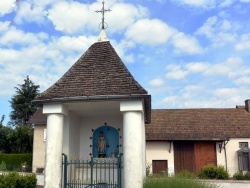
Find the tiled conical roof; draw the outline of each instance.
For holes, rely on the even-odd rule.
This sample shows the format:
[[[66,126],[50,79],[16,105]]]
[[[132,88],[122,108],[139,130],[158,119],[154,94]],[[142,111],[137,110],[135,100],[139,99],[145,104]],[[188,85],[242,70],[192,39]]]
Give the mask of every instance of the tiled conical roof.
[[[98,42],[93,44],[86,52],[58,81],[45,91],[36,97],[35,101],[38,100],[48,100],[56,98],[66,98],[84,96],[127,95],[136,94],[143,95],[148,93],[133,77],[121,60],[109,41],[104,42]]]

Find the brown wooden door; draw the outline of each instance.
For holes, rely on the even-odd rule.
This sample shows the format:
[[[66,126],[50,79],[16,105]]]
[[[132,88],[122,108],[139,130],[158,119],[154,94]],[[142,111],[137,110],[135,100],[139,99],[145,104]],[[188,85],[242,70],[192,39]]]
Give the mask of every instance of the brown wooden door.
[[[194,145],[195,157],[196,169],[196,173],[198,173],[200,169],[204,167],[205,165],[210,164],[217,165],[216,156],[216,149],[215,142],[195,142]]]
[[[195,168],[194,151],[194,142],[190,141],[175,141],[174,144],[174,159],[175,173],[177,173],[183,170],[186,170],[191,172],[195,172]]]
[[[166,160],[153,160],[153,167],[152,165],[153,169],[153,174],[167,173],[168,171],[168,161]]]

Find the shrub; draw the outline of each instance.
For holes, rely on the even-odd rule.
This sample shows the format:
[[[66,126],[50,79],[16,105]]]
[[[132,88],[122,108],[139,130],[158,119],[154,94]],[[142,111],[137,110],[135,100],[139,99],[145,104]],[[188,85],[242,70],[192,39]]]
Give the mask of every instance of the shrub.
[[[245,173],[245,180],[250,180],[250,172],[249,171]]]
[[[21,169],[21,164],[26,163],[26,170],[27,172],[31,171],[32,163],[32,154],[0,154],[0,161],[4,161],[4,162],[6,165],[6,169],[9,171],[20,171]]]
[[[10,172],[12,173],[4,174],[0,175],[0,188],[35,188],[37,180],[36,179],[36,175],[34,174],[19,175],[17,172]]]
[[[245,174],[241,171],[236,173],[233,175],[233,177],[234,179],[239,180],[250,180],[250,172],[246,172]]]
[[[224,180],[229,178],[229,174],[225,169],[223,166],[218,166],[217,169],[217,179],[224,179]]]
[[[242,171],[238,172],[236,172],[233,176],[234,179],[239,180],[244,180],[245,179],[244,175]]]
[[[151,167],[151,164],[148,162],[147,161],[146,168],[146,176],[149,176]]]
[[[228,173],[224,168],[223,166],[216,167],[215,165],[208,165],[204,166],[199,172],[198,175],[199,178],[204,179],[227,179],[229,178],[229,174]]]
[[[7,167],[5,162],[3,160],[0,165],[0,170],[5,171],[7,170]]]

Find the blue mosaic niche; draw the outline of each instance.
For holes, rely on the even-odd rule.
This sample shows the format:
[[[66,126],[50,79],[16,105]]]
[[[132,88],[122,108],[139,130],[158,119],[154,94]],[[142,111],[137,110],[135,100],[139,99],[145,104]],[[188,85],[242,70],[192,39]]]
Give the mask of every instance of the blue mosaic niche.
[[[92,151],[93,157],[104,157],[108,158],[115,157],[119,154],[119,134],[118,130],[110,126],[106,125],[105,125],[98,128],[93,132],[93,136]],[[97,144],[101,133],[103,133],[104,136],[106,140],[106,149],[105,153],[99,153]]]

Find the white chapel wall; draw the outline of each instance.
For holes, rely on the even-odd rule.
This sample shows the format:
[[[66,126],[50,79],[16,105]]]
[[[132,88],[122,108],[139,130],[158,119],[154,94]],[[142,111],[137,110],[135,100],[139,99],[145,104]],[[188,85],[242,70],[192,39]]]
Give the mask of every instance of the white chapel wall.
[[[80,157],[79,153],[80,154],[79,150],[80,148],[80,131],[79,131],[81,123],[81,118],[73,113],[70,113],[70,117],[69,122],[70,125],[69,130],[69,156],[72,158],[78,158]]]
[[[80,133],[79,129],[81,122],[81,118],[72,112],[69,112],[69,115],[64,117],[64,122],[63,141],[63,153],[65,153],[68,157],[70,159],[75,158],[79,158],[79,153],[80,143],[79,145],[80,139]]]
[[[150,165],[150,173],[152,173],[152,164],[153,160],[167,160],[168,162],[168,174],[170,175],[174,174],[174,152],[173,143],[170,142],[164,141],[147,141],[146,144],[146,158],[147,166]],[[170,143],[171,143],[171,151],[170,148]],[[170,149],[170,154],[169,152]]]
[[[93,140],[89,138],[93,136],[92,128],[94,130],[104,125],[105,121],[109,127],[110,125],[116,129],[120,128],[120,132],[119,133],[121,137],[123,135],[122,128],[122,114],[119,116],[109,116],[101,117],[103,116],[86,117],[82,118],[80,130],[80,157],[83,158],[90,157],[89,154],[92,153],[92,147],[89,146],[93,144],[92,141]],[[119,139],[121,145],[122,143],[123,139]],[[120,153],[122,153],[122,147],[120,147]]]

